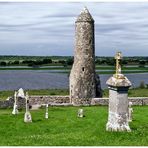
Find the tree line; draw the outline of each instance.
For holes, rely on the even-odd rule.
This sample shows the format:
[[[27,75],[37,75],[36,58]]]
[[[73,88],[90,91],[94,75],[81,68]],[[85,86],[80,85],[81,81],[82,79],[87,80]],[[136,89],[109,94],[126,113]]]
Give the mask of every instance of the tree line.
[[[12,60],[14,61],[10,60],[2,61],[1,59],[0,64],[0,66],[10,66],[17,65],[15,66],[20,65],[25,65],[29,66],[34,67],[45,65],[61,65],[65,67],[67,66],[71,66],[73,64],[74,60],[74,58],[72,57],[64,57],[66,58],[60,57],[62,58],[58,57],[55,61],[54,57],[53,59],[51,58],[46,58],[48,57],[39,59],[37,58],[38,59],[32,58],[32,59],[28,57],[28,60],[26,57],[25,60]],[[139,65],[139,67],[144,67],[147,63],[148,65],[148,58],[146,57],[134,57],[128,58],[130,57],[125,57],[125,58],[121,60],[121,65]],[[96,57],[95,60],[95,64],[98,65],[113,65],[111,66],[115,65],[115,59],[112,57]]]
[[[15,66],[22,65],[26,65],[31,67],[35,67],[44,65],[49,64],[59,64],[64,66],[65,67],[73,64],[73,58],[68,58],[65,60],[57,60],[55,61],[51,59],[46,58],[42,60],[29,60],[31,59],[27,60],[19,61],[20,60],[10,61],[5,62],[7,61],[2,61],[0,62],[0,66],[12,66],[17,65]]]

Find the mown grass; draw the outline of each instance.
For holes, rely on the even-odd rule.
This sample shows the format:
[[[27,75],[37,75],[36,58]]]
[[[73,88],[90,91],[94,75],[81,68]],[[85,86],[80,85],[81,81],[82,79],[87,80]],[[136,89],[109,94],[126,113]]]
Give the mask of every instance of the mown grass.
[[[42,89],[40,90],[28,90],[28,93],[31,95],[69,95],[69,90],[67,89]]]
[[[69,90],[67,89],[41,89],[39,90],[26,90],[24,91],[28,91],[29,95],[68,95],[69,94]],[[14,91],[0,91],[0,100],[4,100],[8,98],[9,97],[13,96],[14,95]]]
[[[44,119],[45,109],[34,110],[31,111],[33,122],[31,123],[23,123],[24,113],[24,109],[16,116],[12,115],[10,109],[1,109],[0,112],[0,145],[3,146],[18,146],[16,145],[25,146],[29,146],[27,145],[34,146],[148,146],[148,123],[147,125],[148,118],[148,106],[137,106],[133,107],[134,109],[133,118],[133,122],[129,124],[133,132],[106,132],[105,127],[107,122],[108,110],[107,106],[95,106],[91,107],[83,107],[85,114],[85,118],[78,118],[77,113],[78,107],[49,107],[49,119]]]
[[[28,91],[29,95],[64,95],[62,96],[66,95],[69,95],[69,90],[67,89],[42,89],[40,90],[26,90],[24,91]],[[129,89],[128,94],[129,97],[148,97],[148,88],[132,88],[134,89]],[[14,91],[0,91],[0,100],[5,100],[9,97],[14,95]],[[109,91],[110,90],[106,89],[104,90],[103,91],[103,97],[108,97],[109,95]]]
[[[132,88],[134,89],[129,89],[128,93],[128,97],[148,97],[148,88]],[[108,97],[109,95],[109,91],[110,90],[106,89],[104,90],[103,91],[103,97]]]

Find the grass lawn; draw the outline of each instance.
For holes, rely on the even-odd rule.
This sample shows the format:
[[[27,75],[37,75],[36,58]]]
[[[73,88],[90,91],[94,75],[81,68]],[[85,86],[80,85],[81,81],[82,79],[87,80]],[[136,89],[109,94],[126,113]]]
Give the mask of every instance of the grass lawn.
[[[29,95],[68,95],[69,94],[69,90],[67,89],[42,89],[40,90],[26,90],[24,91],[28,91]],[[14,95],[14,91],[0,91],[0,100],[5,100],[9,97]]]
[[[92,107],[83,107],[85,114],[85,118],[78,118],[77,113],[78,107],[49,107],[49,119],[44,118],[45,109],[42,109],[31,111],[33,122],[31,123],[23,123],[24,114],[24,110],[20,111],[19,115],[15,116],[11,114],[12,110],[8,109],[0,109],[0,146],[17,146],[15,145],[28,146],[26,145],[34,146],[92,146],[148,146],[148,123],[147,125],[148,117],[148,106],[134,106],[133,109],[134,109],[133,116],[133,122],[129,124],[133,132],[106,132],[105,127],[107,122],[108,110],[108,106],[94,106]]]
[[[148,88],[132,88],[134,89],[129,89],[128,93],[128,97],[148,97]],[[109,95],[109,91],[110,90],[106,89],[104,90],[103,91],[103,97],[108,97]]]
[[[40,90],[28,90],[30,96],[31,95],[69,95],[69,90],[67,89],[42,89]],[[144,89],[139,88],[135,88],[133,89],[129,89],[128,93],[129,97],[148,97],[148,88],[142,88]],[[13,96],[14,95],[14,91],[0,91],[0,100],[6,100],[9,96]],[[110,90],[106,89],[104,90],[103,91],[103,97],[108,97],[108,93],[109,91]]]

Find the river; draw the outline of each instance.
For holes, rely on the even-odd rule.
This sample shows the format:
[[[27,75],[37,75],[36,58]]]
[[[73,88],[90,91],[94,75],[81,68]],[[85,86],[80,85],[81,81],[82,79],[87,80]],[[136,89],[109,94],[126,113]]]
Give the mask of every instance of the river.
[[[69,81],[68,74],[62,73],[54,73],[49,70],[5,70],[3,71],[4,70],[0,71],[0,90],[18,90],[19,88],[28,89],[43,89],[64,88],[68,88],[69,86]],[[132,82],[134,88],[139,86],[141,81],[144,81],[146,85],[147,83],[148,85],[148,73],[141,73],[137,74],[126,74],[127,78]],[[102,89],[107,88],[106,82],[107,80],[111,75],[112,74],[100,74],[101,83]]]

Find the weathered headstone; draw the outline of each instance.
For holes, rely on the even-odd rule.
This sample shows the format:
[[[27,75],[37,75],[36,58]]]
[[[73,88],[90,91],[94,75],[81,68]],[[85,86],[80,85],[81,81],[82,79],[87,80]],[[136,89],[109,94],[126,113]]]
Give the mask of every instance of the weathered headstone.
[[[106,126],[106,130],[109,131],[130,131],[130,128],[128,122],[128,90],[131,85],[131,82],[122,74],[121,73],[121,67],[120,63],[121,59],[121,54],[122,53],[118,52],[115,57],[116,61],[116,74],[109,78],[106,83],[107,83],[109,90],[109,110],[108,121]]]
[[[77,19],[75,23],[75,31],[76,29],[75,38],[75,46],[74,61],[70,75],[70,99],[72,104],[76,106],[83,105],[90,105],[91,101],[92,98],[96,97],[96,93],[99,97],[101,95],[99,90],[96,89],[101,89],[99,85],[100,85],[99,77],[96,77],[95,68],[95,55],[94,28],[94,21],[92,17],[87,8],[84,8],[84,9],[80,14]]]
[[[14,97],[14,104],[12,114],[15,115],[19,113],[18,111],[17,104],[17,92],[15,90]]]
[[[83,109],[78,109],[78,117],[84,117],[84,113]]]
[[[48,119],[48,104],[46,104],[46,109],[45,118]]]
[[[128,113],[128,121],[131,122],[132,122],[132,112],[133,114],[132,102],[129,102]]]
[[[26,111],[24,117],[24,122],[32,122],[31,112],[30,114],[29,109],[29,99],[28,92],[26,92],[26,97],[25,95],[26,103]]]
[[[21,88],[18,90],[18,94],[17,97],[21,98],[25,98],[24,90]]]

